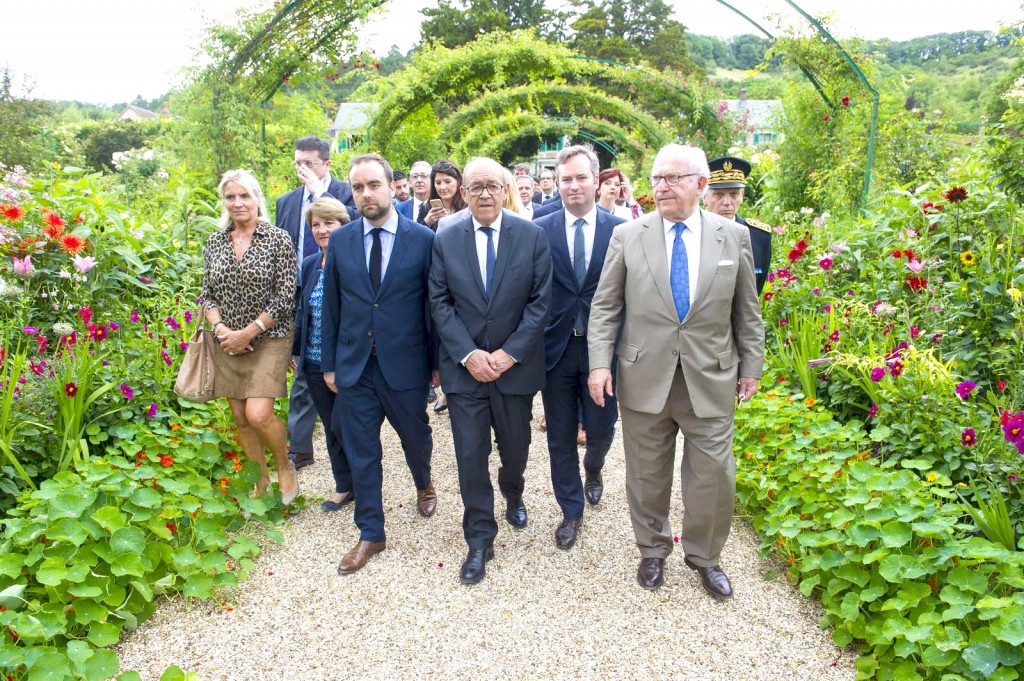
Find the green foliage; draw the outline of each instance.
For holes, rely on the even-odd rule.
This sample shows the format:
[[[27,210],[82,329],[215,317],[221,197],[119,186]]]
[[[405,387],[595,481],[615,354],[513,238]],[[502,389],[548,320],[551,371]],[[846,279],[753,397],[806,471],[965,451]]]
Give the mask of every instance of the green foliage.
[[[146,146],[160,132],[161,122],[152,120],[141,120],[137,121],[101,121],[82,125],[77,135],[86,164],[95,171],[114,170],[113,155],[118,152],[124,152]]]
[[[487,33],[521,29],[533,29],[543,37],[555,37],[561,34],[564,17],[561,13],[546,8],[543,0],[500,0],[496,2],[481,0],[441,0],[436,7],[423,8],[422,14],[425,18],[420,27],[422,43],[433,43],[449,48],[460,47]]]
[[[1024,78],[1017,78],[1002,96],[1007,107],[999,121],[992,128],[986,138],[988,149],[987,159],[996,171],[1001,186],[1019,202],[1024,202],[1024,165],[1020,162],[1024,155]]]
[[[754,528],[766,536],[761,550],[779,553],[789,562],[789,575],[804,595],[820,598],[826,613],[822,625],[832,628],[835,644],[844,646],[857,641],[861,655],[857,661],[858,679],[936,678],[947,673],[964,679],[1015,678],[1024,670],[1024,626],[1024,551],[1013,551],[978,537],[964,536],[955,493],[949,479],[939,473],[919,474],[914,469],[927,469],[926,461],[880,462],[873,460],[858,422],[836,423],[826,411],[806,405],[776,388],[737,412],[735,448],[738,454],[737,491],[740,504],[753,514]]]
[[[38,170],[55,157],[55,152],[46,141],[42,133],[43,128],[53,124],[54,106],[49,102],[30,98],[29,94],[31,87],[21,88],[29,92],[17,93],[14,72],[8,67],[0,68],[0,163],[10,166],[21,166],[29,170]]]

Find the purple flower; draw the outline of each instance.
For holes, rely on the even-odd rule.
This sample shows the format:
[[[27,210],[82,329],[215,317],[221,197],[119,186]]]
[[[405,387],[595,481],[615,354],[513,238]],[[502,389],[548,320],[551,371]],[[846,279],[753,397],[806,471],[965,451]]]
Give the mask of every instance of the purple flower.
[[[122,394],[127,401],[133,399],[134,395],[133,389],[127,384],[120,384],[119,388]]]
[[[1008,477],[1008,481],[1012,483],[1017,482],[1018,478],[1017,474],[1010,474]]]
[[[872,404],[869,410],[867,418],[870,419],[876,416],[878,412],[878,408],[877,404],[873,403]]]
[[[174,331],[180,329],[180,323],[172,316],[168,316],[165,321]]]
[[[120,325],[115,322],[111,322],[108,324],[108,328],[112,331],[116,331],[120,329]]]
[[[130,317],[130,321],[133,323],[138,323],[139,321],[139,311],[137,310],[133,310]]]
[[[151,278],[143,276],[139,276],[138,278],[141,283],[146,284],[152,284],[153,280]]]
[[[35,327],[30,326],[26,326],[21,330],[27,335],[34,336],[39,333],[39,329]]]
[[[149,419],[154,418],[157,414],[157,404],[153,401],[150,405],[146,415]]]
[[[180,344],[180,348],[182,352],[188,351],[187,350],[189,346],[189,342],[183,340]]]
[[[165,351],[161,351],[161,357],[167,366],[171,366],[172,364],[172,360],[169,354]]]
[[[977,441],[975,429],[971,428],[968,428],[963,431],[961,439],[964,446],[973,446]]]
[[[956,390],[957,395],[962,399],[967,399],[972,394],[973,390],[977,387],[976,384],[970,381],[964,381],[957,385]]]
[[[190,324],[191,323],[193,319],[193,315],[191,311],[192,310],[185,310],[184,313],[184,318],[185,322]]]
[[[886,373],[885,369],[881,367],[876,367],[871,370],[870,374],[870,378],[872,382],[877,382],[881,381],[884,377]]]

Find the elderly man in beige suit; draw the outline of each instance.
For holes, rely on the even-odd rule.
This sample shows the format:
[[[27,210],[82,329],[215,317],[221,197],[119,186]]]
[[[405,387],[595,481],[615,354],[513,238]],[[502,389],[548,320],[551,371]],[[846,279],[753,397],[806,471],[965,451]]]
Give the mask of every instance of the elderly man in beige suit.
[[[593,304],[588,328],[591,395],[599,405],[613,392],[611,368],[614,353],[618,358],[616,385],[624,435],[627,495],[635,537],[641,554],[637,578],[642,587],[655,590],[664,583],[664,562],[673,549],[669,512],[677,432],[685,437],[680,469],[685,510],[682,542],[686,565],[699,573],[704,588],[716,598],[730,598],[733,588],[718,563],[731,526],[735,489],[735,462],[732,449],[735,404],[751,399],[758,389],[764,357],[764,333],[756,286],[749,232],[745,227],[698,208],[698,199],[708,183],[708,160],[700,149],[670,143],[659,152],[653,164],[651,183],[658,211],[618,227],[613,234]],[[621,323],[621,340],[615,345]]]

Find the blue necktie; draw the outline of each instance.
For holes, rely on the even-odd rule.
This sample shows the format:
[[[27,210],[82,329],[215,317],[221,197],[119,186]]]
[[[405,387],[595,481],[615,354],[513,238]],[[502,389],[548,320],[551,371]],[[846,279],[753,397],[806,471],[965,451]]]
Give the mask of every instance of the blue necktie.
[[[673,243],[671,264],[670,281],[671,288],[679,321],[683,321],[690,307],[689,282],[689,269],[687,251],[681,237],[683,231],[687,226],[683,223],[675,223],[675,238]]]
[[[586,222],[583,218],[579,218],[574,222],[575,228],[573,258],[573,267],[575,276],[578,284],[581,289],[586,276],[587,270],[585,255],[585,239],[583,228]],[[579,304],[574,326],[574,332],[578,335],[584,335],[586,330],[582,304]]]
[[[496,256],[493,239],[494,229],[490,227],[481,227],[480,229],[487,235],[487,246],[485,264],[485,269],[486,273],[485,280],[485,295],[489,298],[493,281]]]
[[[311,226],[306,222],[306,211],[315,198],[311,195],[307,195],[306,201],[304,202],[301,219],[304,226],[303,253],[303,259],[320,250]]]

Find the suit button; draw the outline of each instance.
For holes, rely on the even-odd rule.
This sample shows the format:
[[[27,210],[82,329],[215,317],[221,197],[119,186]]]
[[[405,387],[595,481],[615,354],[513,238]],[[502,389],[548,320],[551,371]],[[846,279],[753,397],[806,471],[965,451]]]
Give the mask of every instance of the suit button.
[[[373,335],[373,330],[369,330],[368,332],[368,336],[372,337]]]
[[[679,329],[682,330],[686,327],[683,326],[685,325],[681,323],[679,325]]]
[[[678,351],[674,349],[672,351],[673,356],[678,355]]]
[[[379,309],[379,304],[375,303],[374,302],[373,309]]]

